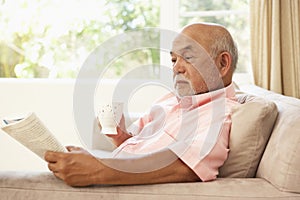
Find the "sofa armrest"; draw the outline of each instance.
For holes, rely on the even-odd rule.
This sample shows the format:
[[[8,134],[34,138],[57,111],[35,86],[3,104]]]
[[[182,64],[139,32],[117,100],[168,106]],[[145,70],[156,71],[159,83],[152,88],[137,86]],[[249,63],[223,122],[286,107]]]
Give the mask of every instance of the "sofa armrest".
[[[232,178],[220,178],[214,181],[208,182],[182,183],[161,184],[122,186],[117,186],[101,185],[89,187],[72,187],[67,185],[49,172],[10,172],[0,171],[0,199],[34,199],[53,200],[66,199],[79,200],[83,199],[87,200],[92,199],[120,199],[124,200],[141,199],[145,200],[160,199],[176,199],[180,200],[185,199],[231,199],[273,199],[300,199],[300,194],[282,192],[278,190],[273,186],[263,179],[257,178],[251,178],[247,179],[243,178],[236,179]]]

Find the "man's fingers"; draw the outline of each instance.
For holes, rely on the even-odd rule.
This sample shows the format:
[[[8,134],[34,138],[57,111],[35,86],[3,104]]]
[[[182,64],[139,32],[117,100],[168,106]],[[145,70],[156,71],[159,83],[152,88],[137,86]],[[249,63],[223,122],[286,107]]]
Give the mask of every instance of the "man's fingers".
[[[58,178],[64,181],[65,178],[63,174],[58,172],[53,172],[54,175]]]
[[[66,149],[70,152],[74,150],[75,148],[75,146],[66,146]]]
[[[66,147],[69,152],[76,151],[81,151],[84,150],[80,147],[72,146],[66,146]]]
[[[57,153],[56,152],[48,151],[47,151],[44,156],[44,158],[47,162],[52,163],[56,163],[58,159]]]
[[[44,156],[45,161],[53,163],[55,163],[60,159],[64,159],[64,158],[66,154],[67,153],[61,152],[56,152],[50,151],[46,151],[45,155]]]
[[[58,170],[56,168],[56,163],[48,163],[48,169],[54,173],[58,172]]]

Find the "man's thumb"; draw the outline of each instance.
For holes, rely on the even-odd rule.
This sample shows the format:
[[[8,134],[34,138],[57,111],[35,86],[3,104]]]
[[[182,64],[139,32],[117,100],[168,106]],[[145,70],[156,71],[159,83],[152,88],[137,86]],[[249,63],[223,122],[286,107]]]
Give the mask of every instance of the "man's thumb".
[[[69,152],[81,150],[81,148],[80,147],[72,146],[66,146],[66,148]]]

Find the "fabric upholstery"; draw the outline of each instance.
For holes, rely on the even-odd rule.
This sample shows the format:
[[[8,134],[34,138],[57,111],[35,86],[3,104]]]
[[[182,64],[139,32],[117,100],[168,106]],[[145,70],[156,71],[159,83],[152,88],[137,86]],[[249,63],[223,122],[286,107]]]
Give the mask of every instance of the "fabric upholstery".
[[[281,95],[254,86],[241,88],[241,89],[250,93],[254,93],[266,99],[274,101],[276,103],[279,113],[271,136],[259,166],[257,173],[257,177],[262,177],[270,182],[282,191],[295,192],[300,193],[300,100],[295,98]]]
[[[277,116],[277,109],[275,104],[262,98],[251,95],[243,94],[238,94],[238,101],[243,104],[235,106],[232,112],[232,122],[229,146],[230,150],[228,158],[218,172],[220,177],[227,177],[244,178],[255,177],[257,167],[261,158],[270,135]]]
[[[129,200],[136,199],[151,200],[155,199],[170,200],[183,200],[187,199],[192,200],[220,200],[238,200],[261,199],[280,200],[284,199],[295,200],[300,198],[300,194],[282,192],[277,189],[266,181],[259,178],[240,179],[236,178],[217,179],[216,181],[206,182],[184,183],[160,184],[133,186],[104,186],[82,187],[69,187],[60,180],[56,178],[49,172],[0,172],[0,199],[15,199],[20,200],[24,199],[60,200],[70,199],[74,200],[107,199]]]

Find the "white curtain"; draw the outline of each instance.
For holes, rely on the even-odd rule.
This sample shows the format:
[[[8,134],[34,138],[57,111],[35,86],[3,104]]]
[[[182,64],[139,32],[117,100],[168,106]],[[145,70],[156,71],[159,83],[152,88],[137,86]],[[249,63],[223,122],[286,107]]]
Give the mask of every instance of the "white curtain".
[[[253,69],[253,73],[255,84],[264,88],[286,95],[300,98],[300,0],[250,0],[251,48],[251,56]]]

